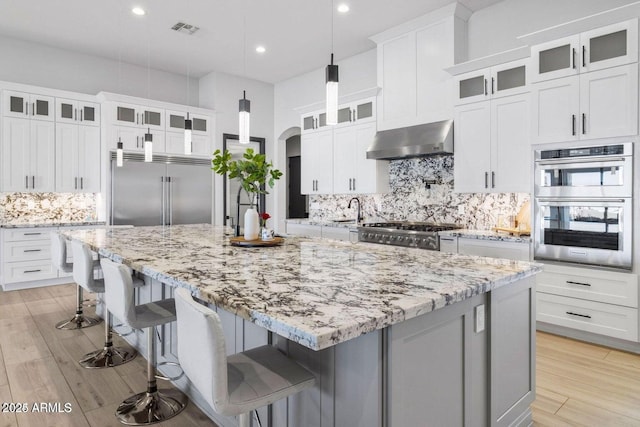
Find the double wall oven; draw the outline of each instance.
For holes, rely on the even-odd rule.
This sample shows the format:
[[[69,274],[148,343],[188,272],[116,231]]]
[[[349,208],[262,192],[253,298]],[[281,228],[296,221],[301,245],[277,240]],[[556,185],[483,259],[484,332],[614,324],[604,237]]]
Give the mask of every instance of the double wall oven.
[[[536,150],[535,157],[534,217],[534,259],[563,261],[628,269],[632,268],[632,220],[633,166],[632,143],[618,144],[554,150]]]

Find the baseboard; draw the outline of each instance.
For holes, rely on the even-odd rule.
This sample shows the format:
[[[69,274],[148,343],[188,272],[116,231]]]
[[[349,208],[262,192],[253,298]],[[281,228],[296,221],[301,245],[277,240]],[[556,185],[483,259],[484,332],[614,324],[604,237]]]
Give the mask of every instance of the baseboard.
[[[536,329],[543,332],[548,332],[553,334],[562,336],[608,347],[624,351],[640,354],[640,343],[605,336],[556,325],[544,322],[536,322]]]
[[[35,281],[12,283],[6,283],[2,285],[3,291],[8,291],[28,289],[35,288],[43,287],[55,285],[70,284],[74,283],[73,278],[71,277],[61,277],[63,278],[50,279]]]

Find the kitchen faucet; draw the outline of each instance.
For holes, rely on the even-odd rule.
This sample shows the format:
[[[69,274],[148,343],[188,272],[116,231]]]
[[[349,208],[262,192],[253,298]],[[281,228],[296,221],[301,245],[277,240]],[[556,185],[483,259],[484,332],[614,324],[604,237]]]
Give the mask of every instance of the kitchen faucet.
[[[351,205],[354,200],[357,202],[357,207],[356,224],[360,223],[362,220],[363,219],[361,215],[361,204],[360,200],[356,197],[354,197],[350,199],[348,205],[348,209],[351,209]]]

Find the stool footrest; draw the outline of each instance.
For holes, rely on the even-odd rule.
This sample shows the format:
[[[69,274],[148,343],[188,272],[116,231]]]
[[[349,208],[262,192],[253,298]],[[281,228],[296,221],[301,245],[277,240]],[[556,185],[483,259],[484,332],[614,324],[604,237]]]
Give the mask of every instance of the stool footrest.
[[[179,375],[172,377],[163,376],[156,373],[155,377],[156,379],[172,381],[178,380],[184,376],[184,372],[181,368],[181,372]],[[180,363],[166,361],[158,363],[156,367],[158,367],[166,365],[172,366],[176,366],[180,367]]]

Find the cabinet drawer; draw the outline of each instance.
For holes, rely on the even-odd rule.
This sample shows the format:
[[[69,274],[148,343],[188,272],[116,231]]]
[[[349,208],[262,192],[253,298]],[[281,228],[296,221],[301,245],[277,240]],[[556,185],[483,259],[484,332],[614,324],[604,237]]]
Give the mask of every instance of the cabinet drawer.
[[[13,241],[38,240],[49,240],[51,232],[57,230],[54,228],[17,228],[15,229],[7,229],[3,230],[4,242]]]
[[[529,261],[529,253],[530,247],[529,243],[498,241],[462,238],[458,237],[458,253],[463,254],[518,260]]]
[[[349,228],[341,227],[337,227],[323,226],[321,233],[323,238],[335,239],[336,240],[349,241],[350,236],[350,232]]]
[[[4,282],[9,283],[33,281],[47,279],[57,278],[57,272],[53,267],[50,259],[45,260],[35,261],[8,262],[3,264],[4,272]]]
[[[287,223],[286,230],[287,234],[304,236],[311,237],[321,237],[322,233],[321,230],[321,226],[311,225],[305,224]]]
[[[50,240],[35,240],[31,241],[10,241],[5,243],[4,248],[4,262],[39,260],[51,260]]]
[[[638,276],[630,273],[620,273],[593,269],[561,266],[545,264],[543,272],[536,276],[537,290],[545,293],[578,298],[593,301],[638,308]]]
[[[539,321],[617,338],[634,341],[638,340],[638,309],[584,300],[537,292],[537,321]]]

